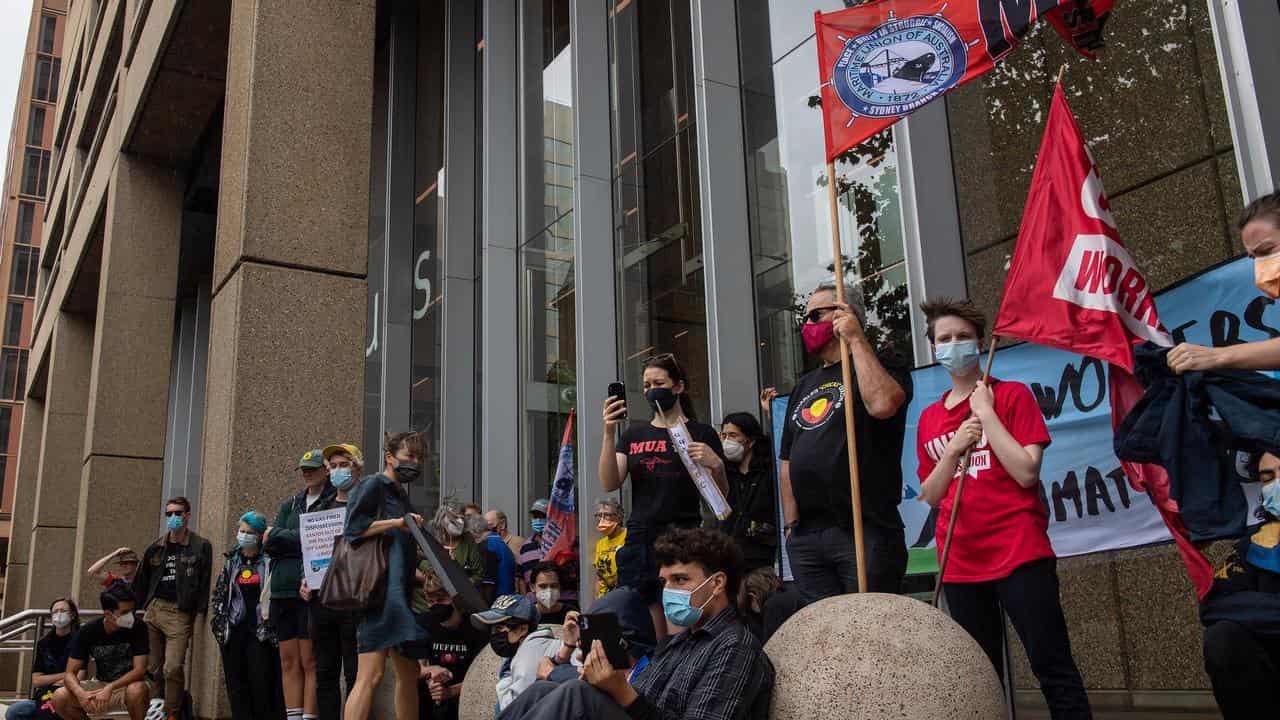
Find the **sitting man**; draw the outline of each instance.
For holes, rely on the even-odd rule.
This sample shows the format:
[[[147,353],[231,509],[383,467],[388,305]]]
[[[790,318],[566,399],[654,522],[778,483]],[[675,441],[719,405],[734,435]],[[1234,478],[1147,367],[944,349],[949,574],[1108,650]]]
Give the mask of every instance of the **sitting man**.
[[[473,627],[461,609],[455,606],[453,599],[439,578],[429,569],[427,561],[423,560],[418,567],[423,579],[423,585],[414,598],[414,610],[419,624],[427,629],[429,639],[422,642],[423,650],[420,661],[419,718],[434,720],[457,720],[459,713],[459,702],[466,673],[475,657],[490,640],[487,633]]]
[[[136,600],[129,587],[123,581],[116,581],[99,595],[104,617],[83,626],[72,641],[64,679],[65,685],[54,694],[51,703],[58,716],[67,720],[84,720],[90,715],[127,712],[132,720],[143,720],[147,712],[150,696],[146,678],[149,649],[148,633],[145,625],[135,622]],[[78,676],[91,658],[95,663],[96,679],[81,682]]]
[[[489,647],[504,661],[499,670],[499,677],[496,687],[498,711],[502,711],[535,682],[542,658],[556,655],[560,645],[551,628],[539,628],[540,617],[533,601],[523,595],[505,595],[496,599],[490,609],[472,616],[471,621],[475,628],[490,631]]]
[[[1258,478],[1262,483],[1262,508],[1266,521],[1252,537],[1242,539],[1217,572],[1213,586],[1201,605],[1201,620],[1205,627],[1204,638],[1205,668],[1211,680],[1216,700],[1225,719],[1255,718],[1259,709],[1280,707],[1280,478],[1280,457],[1264,452],[1258,462]]]
[[[501,715],[502,720],[623,720],[630,718],[673,720],[677,718],[729,720],[767,717],[774,680],[774,669],[755,637],[739,620],[734,605],[741,577],[742,555],[732,539],[717,530],[699,528],[674,530],[656,540],[655,555],[663,585],[663,609],[672,631],[683,629],[662,646],[631,684],[628,670],[611,668],[602,645],[594,643],[585,660],[581,679],[561,685],[541,682],[530,688]]]

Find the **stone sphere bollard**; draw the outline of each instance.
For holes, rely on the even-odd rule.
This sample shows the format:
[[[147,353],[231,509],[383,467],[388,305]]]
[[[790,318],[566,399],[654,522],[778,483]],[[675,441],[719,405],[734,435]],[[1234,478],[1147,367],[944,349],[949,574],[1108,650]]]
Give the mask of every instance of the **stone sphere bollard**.
[[[819,718],[925,720],[1001,720],[1005,715],[1002,686],[991,663],[978,644],[947,615],[925,603],[905,596],[869,593],[832,597],[802,609],[778,630],[765,647],[777,673],[769,719],[774,720]]]
[[[459,720],[493,720],[497,700],[496,685],[502,660],[486,645],[479,651],[468,669],[459,701]],[[561,638],[563,628],[559,625],[547,625],[553,629],[556,638]]]

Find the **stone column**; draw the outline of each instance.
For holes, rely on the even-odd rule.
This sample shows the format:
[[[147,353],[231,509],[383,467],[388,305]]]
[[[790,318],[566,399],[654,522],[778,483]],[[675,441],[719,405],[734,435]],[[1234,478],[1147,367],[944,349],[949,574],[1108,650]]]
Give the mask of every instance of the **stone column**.
[[[28,562],[30,568],[25,607],[43,607],[57,597],[70,594],[75,577],[84,569],[75,566],[76,525],[79,515],[80,479],[84,445],[90,366],[94,335],[92,319],[60,311],[54,322],[50,351],[49,367],[33,509],[34,520]]]
[[[239,515],[252,508],[272,516],[282,499],[297,488],[296,461],[303,451],[331,442],[359,439],[361,431],[373,74],[375,3],[371,0],[333,0],[299,3],[283,0],[236,0],[232,6],[204,431],[203,479],[196,511],[216,553],[224,551]],[[197,713],[202,719],[228,716],[218,652],[204,629],[197,631],[192,674]]]
[[[160,534],[157,522],[162,484],[182,214],[183,183],[175,172],[123,154],[118,156],[108,192],[88,400],[83,463],[79,471],[79,515],[76,525],[75,566],[81,569],[122,545],[141,553]],[[100,587],[77,572],[72,588],[82,606],[96,607]]]

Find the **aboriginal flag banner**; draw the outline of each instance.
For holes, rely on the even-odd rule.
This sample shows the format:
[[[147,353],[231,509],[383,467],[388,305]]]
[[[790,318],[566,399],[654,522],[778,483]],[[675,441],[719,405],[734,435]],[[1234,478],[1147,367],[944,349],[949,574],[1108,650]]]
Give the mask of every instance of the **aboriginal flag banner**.
[[[987,72],[1012,49],[1038,19],[1046,17],[1069,44],[1088,58],[1101,46],[1101,30],[1114,0],[878,0],[840,11],[815,14],[827,158],[831,160],[952,89]]]

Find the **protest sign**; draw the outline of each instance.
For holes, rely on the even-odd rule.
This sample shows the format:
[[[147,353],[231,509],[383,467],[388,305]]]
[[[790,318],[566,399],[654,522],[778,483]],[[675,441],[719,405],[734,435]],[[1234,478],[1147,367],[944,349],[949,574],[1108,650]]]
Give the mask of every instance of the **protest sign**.
[[[304,575],[308,587],[315,591],[320,587],[331,560],[334,538],[343,533],[346,511],[344,507],[335,509],[303,514],[299,516],[300,523],[299,527],[303,557]]]

